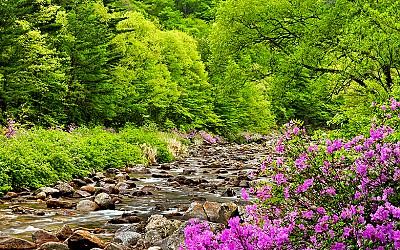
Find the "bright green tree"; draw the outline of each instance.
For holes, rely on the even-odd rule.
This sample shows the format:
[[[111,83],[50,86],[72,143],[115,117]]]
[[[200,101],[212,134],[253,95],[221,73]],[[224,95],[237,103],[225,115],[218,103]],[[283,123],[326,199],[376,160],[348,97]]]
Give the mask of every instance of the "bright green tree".
[[[399,34],[397,25],[399,1],[351,1],[347,0],[327,1],[258,1],[240,0],[224,2],[219,9],[211,40],[213,56],[212,61],[212,75],[217,88],[221,88],[228,74],[226,69],[230,67],[228,62],[232,61],[239,65],[241,77],[246,77],[247,81],[265,80],[271,103],[271,109],[276,115],[279,122],[292,118],[300,118],[314,124],[323,124],[333,116],[343,103],[348,107],[363,104],[365,100],[385,96],[398,84]]]
[[[216,119],[212,112],[212,108],[207,98],[208,85],[206,72],[198,54],[194,40],[181,32],[164,32],[158,29],[152,22],[147,20],[139,12],[130,12],[126,14],[126,19],[117,24],[117,29],[119,33],[113,40],[113,44],[116,53],[122,55],[121,59],[114,69],[115,84],[116,92],[118,96],[120,122],[133,122],[142,125],[152,121],[169,127],[174,126],[200,126]]]

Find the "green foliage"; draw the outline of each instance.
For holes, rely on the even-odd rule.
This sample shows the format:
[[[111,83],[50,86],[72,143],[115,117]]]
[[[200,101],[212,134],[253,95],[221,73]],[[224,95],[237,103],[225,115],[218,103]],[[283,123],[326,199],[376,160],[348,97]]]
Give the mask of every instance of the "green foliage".
[[[86,176],[92,171],[100,171],[107,168],[120,168],[139,163],[147,164],[147,160],[143,154],[140,145],[144,143],[157,149],[157,162],[161,163],[173,161],[173,157],[168,148],[168,137],[160,132],[128,127],[117,133],[98,127],[92,129],[84,128],[76,129],[69,133],[61,130],[47,130],[38,128],[30,130],[18,130],[16,135],[8,140],[5,136],[0,136],[0,142],[2,146],[0,150],[0,192],[24,186],[35,188],[45,185],[49,185],[59,180],[65,180],[80,176]]]
[[[115,91],[118,97],[120,123],[132,122],[140,126],[150,122],[161,124],[165,121],[171,122],[177,126],[186,128],[211,125],[217,121],[217,117],[213,114],[210,99],[210,90],[207,80],[207,74],[196,50],[196,45],[194,40],[186,34],[176,31],[161,31],[151,22],[147,20],[138,12],[126,13],[126,18],[117,24],[117,29],[119,33],[112,41],[116,53],[122,55],[114,69],[113,73],[115,81]]]
[[[54,18],[55,9],[50,7],[42,1],[30,1],[19,0],[15,1],[2,1],[0,4],[1,21],[0,35],[2,38],[0,42],[0,97],[1,119],[4,124],[6,117],[17,117],[23,122],[50,123],[56,114],[62,112],[61,107],[62,101],[66,94],[66,86],[63,81],[64,76],[60,68],[61,66],[60,61],[55,50],[49,47],[46,40],[47,35],[41,32],[39,26],[44,26],[49,19]],[[38,13],[46,14],[46,17],[39,18]]]
[[[63,67],[68,89],[67,94],[63,103],[65,108],[64,113],[69,116],[63,119],[64,123],[85,123],[90,122],[103,124],[108,122],[115,115],[113,102],[112,87],[108,64],[110,57],[108,49],[109,42],[113,35],[107,24],[111,20],[111,15],[101,1],[74,1],[69,2],[67,7],[68,11],[63,10],[58,12],[56,22],[60,27],[54,42],[60,53],[63,59]]]
[[[340,106],[352,102],[352,106],[345,106],[345,110],[360,105],[365,105],[366,96],[380,97],[388,93],[398,84],[398,62],[399,58],[397,21],[398,13],[393,10],[399,7],[398,2],[391,1],[373,2],[340,0],[332,2],[328,1],[257,1],[241,0],[224,2],[218,10],[217,17],[210,40],[212,54],[211,63],[213,83],[218,87],[227,85],[226,80],[231,73],[230,68],[235,65],[243,82],[264,81],[269,93],[270,107],[280,123],[291,118],[301,118],[314,125],[322,125],[333,117],[334,113],[341,112]]]

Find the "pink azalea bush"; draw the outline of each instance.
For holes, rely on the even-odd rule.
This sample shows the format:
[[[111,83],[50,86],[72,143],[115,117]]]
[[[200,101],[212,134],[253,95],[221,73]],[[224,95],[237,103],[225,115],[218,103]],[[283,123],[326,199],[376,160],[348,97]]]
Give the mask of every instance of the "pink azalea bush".
[[[184,231],[186,237],[182,249],[244,249],[248,250],[269,249],[400,249],[400,197],[399,190],[400,168],[400,145],[395,136],[399,120],[399,111],[400,103],[391,98],[389,105],[377,107],[377,115],[373,120],[368,136],[358,136],[346,141],[340,139],[332,140],[313,140],[293,122],[288,124],[286,133],[279,142],[275,150],[283,156],[276,159],[268,158],[261,167],[261,174],[271,178],[269,182],[247,190],[242,190],[243,197],[255,197],[255,203],[247,207],[248,216],[243,222],[238,218],[231,219],[226,229],[218,233],[213,233],[205,222],[192,221]]]

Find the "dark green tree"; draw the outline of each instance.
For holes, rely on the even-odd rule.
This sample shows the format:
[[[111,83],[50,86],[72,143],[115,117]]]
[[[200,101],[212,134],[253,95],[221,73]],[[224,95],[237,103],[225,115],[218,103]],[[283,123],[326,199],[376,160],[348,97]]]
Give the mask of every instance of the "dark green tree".
[[[3,122],[8,118],[16,118],[23,122],[33,122],[37,124],[53,124],[57,118],[61,105],[66,93],[66,89],[63,72],[60,69],[60,62],[54,49],[51,49],[47,41],[46,36],[39,28],[46,25],[55,15],[56,7],[40,1],[27,1],[23,0],[11,1],[6,0],[0,3],[0,96],[1,118]]]
[[[110,58],[108,50],[109,43],[113,35],[108,27],[108,23],[111,18],[106,7],[99,1],[75,1],[70,0],[64,11],[59,11],[57,18],[57,22],[61,27],[58,33],[56,46],[64,59],[63,64],[67,78],[68,92],[65,99],[65,112],[68,116],[65,122],[72,123],[85,123],[89,122],[98,123],[110,123],[114,114],[113,104],[112,85],[110,79],[108,62]]]

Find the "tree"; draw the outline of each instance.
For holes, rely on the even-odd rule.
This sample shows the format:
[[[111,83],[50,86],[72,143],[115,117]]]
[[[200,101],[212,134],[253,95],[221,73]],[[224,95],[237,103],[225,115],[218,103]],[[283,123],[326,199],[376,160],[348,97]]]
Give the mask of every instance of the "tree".
[[[6,0],[0,3],[1,22],[0,35],[1,39],[0,44],[0,48],[2,52],[0,56],[0,99],[3,123],[8,118],[17,118],[24,122],[34,122],[38,124],[52,124],[58,115],[62,101],[65,96],[66,91],[66,87],[63,81],[64,76],[60,70],[60,63],[54,50],[50,48],[47,42],[46,37],[37,26],[44,25],[51,17],[54,13],[54,6],[45,4],[41,1],[34,2],[21,0],[11,1]],[[40,12],[36,12],[39,8]]]
[[[111,18],[106,7],[99,1],[78,1],[72,0],[65,7],[69,11],[59,11],[57,18],[57,22],[61,27],[58,33],[57,40],[55,45],[62,54],[65,73],[67,77],[68,91],[65,101],[65,113],[69,116],[65,121],[68,123],[85,123],[89,122],[105,124],[110,123],[114,114],[113,103],[112,86],[109,75],[109,67],[108,62],[110,58],[108,47],[113,35],[108,27],[107,23]]]
[[[113,40],[113,45],[117,54],[123,55],[113,70],[116,92],[118,96],[120,123],[133,122],[138,125],[142,125],[151,122],[162,124],[168,127],[177,126],[192,127],[207,123],[216,118],[207,99],[207,77],[204,67],[196,50],[195,41],[187,35],[177,31],[165,32],[161,31],[151,22],[147,20],[139,12],[128,12],[125,19],[118,23],[117,28],[119,33]]]
[[[213,67],[212,76],[217,79],[225,76],[224,70],[228,67],[226,58],[230,58],[237,63],[245,56],[249,57],[248,64],[241,63],[241,72],[251,79],[266,80],[273,111],[281,121],[290,118],[304,118],[311,123],[322,124],[336,112],[340,103],[347,102],[346,95],[358,96],[357,100],[364,100],[370,96],[376,97],[385,93],[390,93],[392,87],[398,83],[398,33],[396,22],[398,14],[395,10],[400,6],[397,1],[351,1],[347,0],[327,1],[255,1],[241,0],[239,1],[226,1],[218,11],[217,21],[211,39],[213,55],[212,61]],[[250,71],[256,65],[257,70]]]

